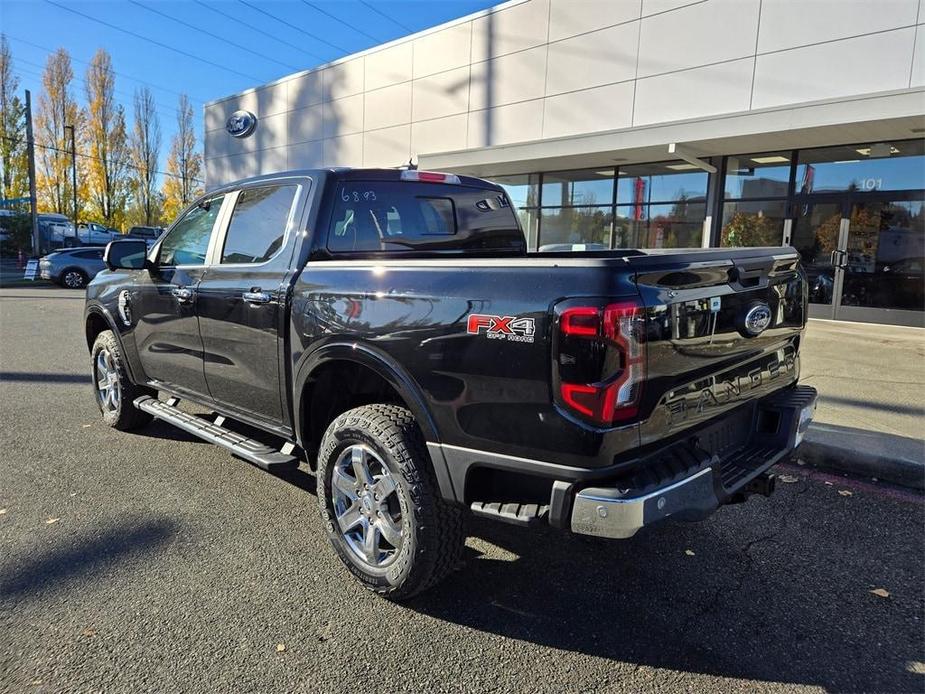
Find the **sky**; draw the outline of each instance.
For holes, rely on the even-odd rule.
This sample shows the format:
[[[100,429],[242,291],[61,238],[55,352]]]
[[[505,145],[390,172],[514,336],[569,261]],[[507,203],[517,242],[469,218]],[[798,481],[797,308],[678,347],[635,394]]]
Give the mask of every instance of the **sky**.
[[[79,104],[86,102],[83,80],[90,57],[102,46],[111,54],[116,77],[116,99],[125,106],[129,128],[132,121],[134,90],[148,84],[156,97],[162,133],[162,149],[159,168],[164,169],[170,141],[176,129],[176,105],[180,91],[189,95],[194,109],[198,144],[202,146],[202,110],[205,103],[421,30],[499,4],[500,0],[115,0],[86,2],[78,0],[0,0],[0,30],[8,36],[13,55],[14,70],[21,80],[20,90],[31,89],[35,109],[41,89],[41,74],[49,54],[61,46],[69,50],[75,75],[74,92]]]

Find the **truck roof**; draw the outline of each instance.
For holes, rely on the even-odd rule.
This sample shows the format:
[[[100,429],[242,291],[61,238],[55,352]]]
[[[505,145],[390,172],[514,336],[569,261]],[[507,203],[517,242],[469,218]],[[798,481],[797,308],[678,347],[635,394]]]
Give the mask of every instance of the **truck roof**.
[[[301,169],[283,171],[251,177],[227,183],[209,192],[232,189],[240,185],[272,180],[289,176],[317,176],[321,175],[341,180],[368,180],[397,181],[402,180],[402,173],[410,169],[377,168],[327,167],[329,168]],[[456,176],[459,185],[479,187],[493,190],[502,191],[502,187],[488,180],[457,174],[446,174]],[[432,173],[422,171],[419,173]]]

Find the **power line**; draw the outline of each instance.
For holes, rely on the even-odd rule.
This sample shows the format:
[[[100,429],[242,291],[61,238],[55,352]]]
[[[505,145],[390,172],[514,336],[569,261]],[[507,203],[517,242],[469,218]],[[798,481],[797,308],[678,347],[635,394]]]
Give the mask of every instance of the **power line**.
[[[148,82],[119,71],[113,70],[116,75],[123,78],[152,88],[179,96],[184,94],[172,89]],[[13,40],[53,54],[56,50],[10,34],[6,34],[7,37]],[[91,65],[90,61],[82,60],[78,58],[71,56],[72,61],[86,65]],[[205,102],[201,99],[197,99],[187,95],[192,102],[202,105]]]
[[[383,12],[364,0],[360,0],[361,3],[379,15],[395,24],[404,30],[410,33],[414,33],[415,30],[412,29]]]
[[[238,2],[273,19],[279,23],[322,43],[344,53],[350,53],[351,51],[336,45],[322,38],[304,30],[276,16],[265,10],[252,4],[246,0],[238,0]]]
[[[70,157],[72,153],[71,150],[43,144],[36,141],[34,146],[39,148],[64,154]],[[77,151],[75,156],[87,159],[91,159],[104,162],[103,158]],[[159,170],[154,170],[153,173],[168,177],[180,179],[181,175]],[[8,136],[0,135],[4,139],[11,142],[15,145],[25,144],[25,140],[18,139]],[[121,164],[136,171],[144,171],[144,169],[128,162],[123,161]],[[204,183],[204,180],[196,177],[190,177],[190,180],[200,183]]]
[[[152,13],[159,15],[169,20],[180,24],[196,31],[197,33],[206,35],[234,47],[254,55],[292,70],[298,70],[299,68],[280,61],[213,33],[156,9],[144,5],[136,0],[127,0],[132,4]]]
[[[66,11],[75,14],[107,27],[168,50],[211,66],[242,77],[259,82],[261,82],[260,78],[245,74],[211,61],[163,43],[109,23],[59,3],[54,0],[45,0],[46,2]]]
[[[18,66],[14,71],[25,73],[40,80],[44,77],[43,73],[35,70],[26,69]],[[176,117],[176,112],[171,113],[156,107],[156,110],[161,117],[172,119]],[[113,89],[113,92],[125,99],[134,99],[134,94],[130,94],[122,90]],[[20,58],[16,58],[14,63],[23,63],[35,66],[42,69],[45,66]]]
[[[312,3],[307,0],[302,0],[303,3],[320,13],[323,14],[348,27],[356,33],[360,34],[377,42],[381,42],[382,40],[363,31],[353,24],[349,23],[344,20],[339,18],[333,14]]]
[[[304,48],[298,45],[290,43],[268,32],[264,31],[233,16],[211,7],[200,0],[193,0],[197,4],[229,20],[248,28],[252,32],[256,32],[281,44],[293,49],[301,52],[319,61],[324,61],[325,59],[304,49]]]

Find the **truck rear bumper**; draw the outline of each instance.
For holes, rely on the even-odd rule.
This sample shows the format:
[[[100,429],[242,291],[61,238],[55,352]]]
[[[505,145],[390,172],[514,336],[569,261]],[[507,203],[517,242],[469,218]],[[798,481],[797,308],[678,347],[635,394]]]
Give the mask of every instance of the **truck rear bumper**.
[[[640,474],[607,487],[588,487],[577,492],[573,500],[570,526],[575,533],[611,538],[629,538],[642,528],[669,518],[695,520],[704,518],[721,505],[741,496],[753,481],[775,464],[792,456],[801,442],[815,410],[817,394],[810,386],[797,386],[760,401],[756,410],[752,434],[745,441],[713,455],[703,452],[696,439],[676,444],[640,464]],[[720,421],[717,427],[730,425]],[[709,430],[700,435],[713,435]]]

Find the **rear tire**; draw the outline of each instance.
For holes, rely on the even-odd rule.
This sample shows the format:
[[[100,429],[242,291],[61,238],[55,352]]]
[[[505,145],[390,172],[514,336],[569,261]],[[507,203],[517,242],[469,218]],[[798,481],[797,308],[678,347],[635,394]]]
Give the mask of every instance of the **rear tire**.
[[[132,383],[128,376],[119,343],[112,331],[107,330],[98,334],[91,351],[91,370],[95,399],[103,420],[108,426],[121,430],[133,430],[147,425],[152,419],[151,415],[136,408],[133,403],[136,398],[145,395],[157,396],[155,390]]]
[[[330,425],[322,440],[318,455],[317,486],[320,509],[332,546],[349,571],[368,589],[394,600],[404,600],[430,588],[448,575],[459,562],[464,540],[462,510],[441,498],[423,436],[410,411],[397,405],[375,404],[352,409],[341,415]]]

